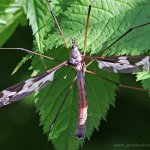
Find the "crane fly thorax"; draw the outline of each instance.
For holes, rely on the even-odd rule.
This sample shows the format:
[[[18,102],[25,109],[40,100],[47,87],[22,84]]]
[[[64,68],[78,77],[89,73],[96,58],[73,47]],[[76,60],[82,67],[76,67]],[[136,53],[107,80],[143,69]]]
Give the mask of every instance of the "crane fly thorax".
[[[73,64],[75,69],[80,71],[83,70],[83,66],[81,53],[80,52],[77,46],[73,45],[73,47],[70,53],[70,63]]]

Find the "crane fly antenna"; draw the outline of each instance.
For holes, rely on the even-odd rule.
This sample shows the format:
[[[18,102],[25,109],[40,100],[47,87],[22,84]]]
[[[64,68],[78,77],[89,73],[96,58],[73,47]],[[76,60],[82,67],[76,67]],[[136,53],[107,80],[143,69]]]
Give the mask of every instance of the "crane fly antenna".
[[[67,49],[69,49],[69,47],[63,33],[61,28],[54,14],[53,10],[52,10],[50,5],[51,1],[52,0],[47,0],[48,4],[49,11],[53,18],[55,22],[57,27],[58,27],[59,32],[62,37],[62,38]]]
[[[56,114],[56,115],[53,120],[50,126],[49,131],[53,128],[55,124],[62,109],[66,101],[69,94],[72,89],[75,82],[77,78],[78,77],[75,77],[71,84],[70,84],[68,89],[62,102]]]
[[[101,57],[110,47],[111,47],[117,42],[123,38],[127,35],[132,31],[142,27],[145,26],[150,25],[150,21],[149,23],[142,24],[131,28],[124,33],[120,36],[113,42],[108,46],[100,52]]]
[[[86,70],[87,73],[95,75],[104,80],[108,81],[108,82],[123,88],[132,89],[133,90],[145,92],[150,92],[150,90],[146,90],[141,88],[136,87],[123,84],[121,84],[117,82],[111,80],[99,74],[97,74],[97,73],[92,71]]]
[[[84,43],[84,57],[86,55],[87,47],[87,39],[88,29],[90,16],[91,9],[92,5],[94,2],[94,0],[91,0],[91,2],[88,8],[88,12],[86,24],[85,34]]]

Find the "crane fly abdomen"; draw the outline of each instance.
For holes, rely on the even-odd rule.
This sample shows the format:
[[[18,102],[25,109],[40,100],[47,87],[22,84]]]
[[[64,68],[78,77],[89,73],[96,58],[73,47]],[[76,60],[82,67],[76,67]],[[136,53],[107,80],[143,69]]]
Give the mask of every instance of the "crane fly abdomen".
[[[84,139],[85,135],[86,128],[87,112],[88,104],[87,106],[86,90],[85,85],[84,72],[82,71],[77,71],[77,78],[78,94],[78,105],[79,103],[78,108],[78,121],[76,133],[76,137],[82,139]]]

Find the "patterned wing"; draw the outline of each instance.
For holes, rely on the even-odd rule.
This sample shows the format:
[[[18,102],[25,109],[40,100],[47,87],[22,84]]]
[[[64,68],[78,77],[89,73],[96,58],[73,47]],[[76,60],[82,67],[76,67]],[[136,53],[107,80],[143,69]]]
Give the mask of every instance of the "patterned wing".
[[[52,82],[54,75],[55,71],[61,67],[67,64],[67,62],[64,62],[55,67],[40,75],[36,77],[31,78],[27,80],[12,86],[0,92],[0,107],[4,106],[5,105],[9,104],[15,101],[17,101],[21,99],[26,96],[30,95],[30,94],[39,90],[45,87]]]
[[[108,57],[100,57],[96,59],[98,63],[99,68],[107,71],[118,73],[134,73],[144,71],[150,71],[150,56],[136,56],[138,57],[134,56],[133,57],[131,56],[112,56]]]

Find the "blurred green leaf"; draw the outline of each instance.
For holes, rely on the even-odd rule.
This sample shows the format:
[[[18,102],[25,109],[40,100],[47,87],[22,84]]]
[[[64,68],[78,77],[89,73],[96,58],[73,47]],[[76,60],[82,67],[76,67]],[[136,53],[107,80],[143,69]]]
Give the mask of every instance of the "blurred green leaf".
[[[0,46],[2,46],[9,38],[13,33],[17,27],[17,26],[23,22],[25,21],[21,18],[24,18],[23,12],[21,8],[16,2],[16,0],[6,0],[8,1],[4,0],[6,1],[1,1],[0,4],[0,40],[1,38],[0,42]]]

